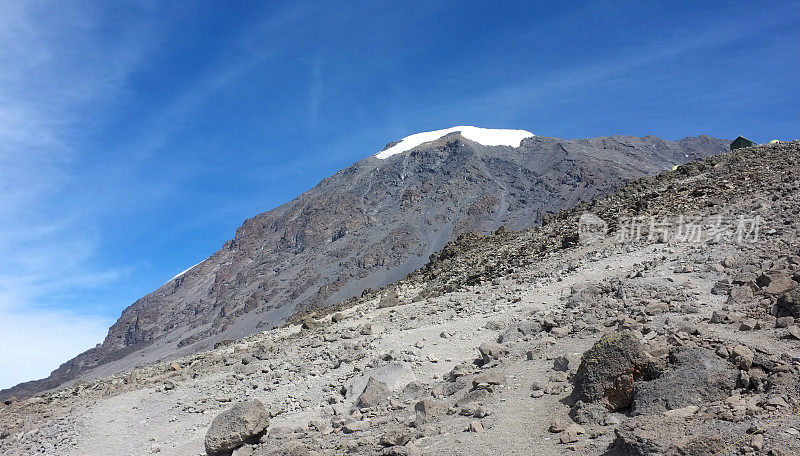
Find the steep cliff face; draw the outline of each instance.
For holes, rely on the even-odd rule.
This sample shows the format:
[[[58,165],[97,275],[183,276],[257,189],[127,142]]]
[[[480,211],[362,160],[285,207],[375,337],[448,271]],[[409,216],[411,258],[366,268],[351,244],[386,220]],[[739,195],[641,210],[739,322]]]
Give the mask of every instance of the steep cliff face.
[[[246,220],[233,238],[207,259],[131,305],[114,324],[102,344],[65,363],[47,379],[15,386],[15,394],[28,394],[53,387],[74,378],[118,371],[136,363],[201,350],[220,340],[236,338],[280,324],[297,311],[332,304],[392,282],[425,264],[429,256],[460,234],[469,231],[487,232],[502,226],[514,230],[538,224],[545,215],[614,190],[627,181],[664,170],[676,164],[725,151],[728,142],[703,136],[672,142],[650,137],[619,136],[574,140],[539,137],[523,138],[519,146],[485,146],[454,132],[433,141],[382,159],[372,156],[338,172],[289,203]]]

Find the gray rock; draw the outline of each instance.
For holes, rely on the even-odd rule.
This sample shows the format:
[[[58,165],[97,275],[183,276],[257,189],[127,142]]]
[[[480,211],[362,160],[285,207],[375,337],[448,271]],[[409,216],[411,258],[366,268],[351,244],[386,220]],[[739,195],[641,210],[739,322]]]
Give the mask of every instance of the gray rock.
[[[392,431],[383,434],[380,439],[379,443],[384,446],[400,446],[404,445],[409,442],[411,438],[411,434],[407,432],[396,431]]]
[[[444,403],[431,399],[423,399],[415,404],[416,417],[417,421],[425,422],[443,413],[447,409]]]
[[[344,433],[351,433],[363,431],[367,430],[371,425],[369,421],[365,421],[361,420],[362,421],[354,421],[349,423],[345,423],[342,429]]]
[[[391,392],[385,383],[379,381],[372,377],[370,377],[363,391],[356,401],[356,406],[360,408],[370,407],[374,407],[387,400],[391,393]]]
[[[571,409],[569,415],[576,423],[584,425],[600,426],[605,425],[609,414],[608,410],[602,405],[595,403],[585,403],[582,401],[578,401]]]
[[[383,366],[373,369],[365,374],[350,381],[346,387],[345,397],[349,400],[353,400],[360,396],[367,384],[370,377],[382,383],[391,391],[401,391],[408,385],[415,381],[416,377],[409,364],[401,362],[393,362]]]
[[[312,453],[308,447],[301,442],[293,441],[291,442],[287,442],[282,444],[276,448],[270,449],[263,452],[259,451],[256,455],[260,456],[311,456],[319,453]]]
[[[727,362],[708,350],[697,348],[682,348],[672,353],[666,370],[659,378],[646,382],[639,382],[636,386],[632,404],[632,414],[636,415],[655,414],[692,405],[703,405],[713,401],[727,399],[736,384],[737,371]]]
[[[260,436],[264,434],[269,424],[269,416],[264,404],[257,400],[248,400],[237,404],[223,412],[214,419],[205,437],[205,445],[206,453],[211,456],[218,456],[227,455],[237,448],[248,442],[257,442]]]
[[[780,296],[777,301],[777,305],[781,312],[780,316],[791,316],[797,319],[800,319],[800,290],[795,290]]]
[[[771,274],[762,275],[758,280],[759,285],[762,286],[765,292],[772,295],[781,295],[797,288],[797,282],[794,281],[790,275],[779,273]]]
[[[378,307],[383,308],[394,307],[400,305],[399,297],[396,290],[394,288],[390,288],[385,294],[381,296]]]
[[[495,343],[488,342],[480,345],[478,349],[481,355],[483,364],[487,364],[495,360],[499,360],[508,354],[509,352],[508,348],[502,345]]]
[[[611,455],[638,456],[676,455],[695,456],[712,456],[719,455],[720,449],[725,448],[728,443],[745,434],[745,428],[741,425],[718,421],[700,423],[688,422],[683,418],[677,417],[666,417],[662,415],[647,415],[624,421],[615,431],[616,437],[606,454]]]

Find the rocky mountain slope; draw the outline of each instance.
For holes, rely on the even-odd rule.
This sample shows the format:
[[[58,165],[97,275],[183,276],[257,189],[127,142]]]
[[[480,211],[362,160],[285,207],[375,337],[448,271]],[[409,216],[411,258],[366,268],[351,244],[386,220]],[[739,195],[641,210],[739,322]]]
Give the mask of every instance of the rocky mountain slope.
[[[473,231],[485,233],[498,228],[521,229],[535,225],[549,214],[616,189],[626,181],[659,172],[674,165],[724,151],[728,143],[704,136],[672,142],[649,136],[641,138],[624,136],[575,140],[540,137],[524,138],[518,146],[485,146],[455,132],[382,160],[373,156],[339,172],[291,202],[245,221],[236,236],[210,257],[125,309],[102,344],[65,363],[45,380],[25,383],[0,393],[0,397],[25,396],[59,386],[69,380],[109,375],[142,364],[210,348],[218,341],[238,338],[282,323],[297,312],[333,304],[393,282],[427,263],[428,257],[458,235]],[[470,128],[468,136],[490,130]]]
[[[494,455],[567,454],[719,456],[725,454],[792,455],[800,453],[800,230],[800,141],[738,150],[635,181],[607,196],[548,217],[544,226],[520,231],[497,230],[488,236],[464,235],[433,256],[426,266],[386,289],[349,302],[304,313],[302,320],[167,363],[158,363],[22,400],[6,400],[0,414],[0,454],[135,455],[336,455],[341,454],[428,455]]]

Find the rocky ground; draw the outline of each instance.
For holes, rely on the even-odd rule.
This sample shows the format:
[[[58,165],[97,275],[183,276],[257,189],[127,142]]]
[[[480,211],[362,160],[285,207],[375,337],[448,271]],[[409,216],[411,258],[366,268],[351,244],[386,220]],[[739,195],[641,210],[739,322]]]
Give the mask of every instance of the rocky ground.
[[[518,232],[501,230],[490,236],[464,236],[433,257],[429,265],[391,287],[324,311],[313,312],[282,328],[219,344],[214,350],[153,365],[0,406],[0,454],[108,455],[171,454],[299,455],[314,454],[463,455],[597,454],[644,455],[800,454],[800,252],[797,221],[800,208],[800,141],[740,150],[630,184],[617,193],[556,215],[540,228]],[[582,216],[586,211],[595,214],[608,225],[596,232],[597,218]]]

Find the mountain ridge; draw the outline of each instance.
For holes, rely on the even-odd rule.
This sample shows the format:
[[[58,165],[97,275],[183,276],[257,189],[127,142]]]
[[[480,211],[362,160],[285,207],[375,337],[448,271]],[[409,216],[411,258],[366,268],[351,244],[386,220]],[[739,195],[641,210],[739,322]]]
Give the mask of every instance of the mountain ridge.
[[[102,344],[63,364],[46,379],[24,383],[0,393],[0,397],[35,394],[77,378],[89,378],[114,373],[142,363],[203,350],[224,339],[238,338],[280,324],[297,312],[343,301],[366,290],[391,283],[426,264],[429,257],[458,235],[469,231],[488,232],[503,226],[514,230],[538,224],[546,215],[618,188],[623,182],[657,172],[683,162],[724,151],[728,142],[703,136],[668,142],[654,137],[617,136],[572,140],[534,136],[521,140],[520,147],[481,145],[454,132],[405,152],[380,160],[373,155],[329,177],[291,201],[244,221],[234,237],[218,251],[125,309]]]

